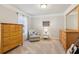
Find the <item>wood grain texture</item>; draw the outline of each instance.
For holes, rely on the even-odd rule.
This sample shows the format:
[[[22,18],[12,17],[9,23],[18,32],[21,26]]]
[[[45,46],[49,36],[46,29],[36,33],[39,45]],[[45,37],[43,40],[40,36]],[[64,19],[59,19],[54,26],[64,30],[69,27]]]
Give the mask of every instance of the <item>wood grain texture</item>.
[[[78,13],[78,31],[79,29],[79,4],[77,9]]]
[[[75,43],[79,36],[79,32],[74,30],[75,31],[71,30],[72,31],[68,30],[70,31],[66,30],[68,31],[60,31],[61,35],[60,33],[60,41],[62,44],[66,52],[67,50],[71,45],[73,43]]]
[[[23,41],[22,42],[23,38],[23,26],[18,24],[11,24],[5,23],[1,23],[0,26],[0,53],[2,53],[6,52],[11,49],[19,45],[22,45]]]

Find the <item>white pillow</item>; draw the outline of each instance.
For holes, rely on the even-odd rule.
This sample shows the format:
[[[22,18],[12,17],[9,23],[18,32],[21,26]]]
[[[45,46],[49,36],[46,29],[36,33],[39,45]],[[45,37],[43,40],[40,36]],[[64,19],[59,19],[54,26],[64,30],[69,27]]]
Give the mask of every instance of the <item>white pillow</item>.
[[[77,48],[73,43],[67,51],[67,54],[74,54],[76,52]]]

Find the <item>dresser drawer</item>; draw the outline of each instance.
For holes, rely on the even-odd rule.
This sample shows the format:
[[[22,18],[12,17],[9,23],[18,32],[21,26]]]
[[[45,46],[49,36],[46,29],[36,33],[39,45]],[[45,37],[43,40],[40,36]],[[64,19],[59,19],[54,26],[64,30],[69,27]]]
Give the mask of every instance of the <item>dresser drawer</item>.
[[[7,38],[3,38],[3,47],[5,45],[9,45],[11,42],[11,38],[9,37],[5,37]]]
[[[16,34],[16,32],[10,32],[10,36],[15,36]]]
[[[24,27],[16,25],[15,28],[16,31],[22,31],[22,28]]]
[[[8,37],[10,37],[10,33],[8,32],[3,32],[2,35],[3,38]]]
[[[1,32],[0,31],[1,36],[0,49],[0,53],[6,52],[11,49],[17,46],[22,44],[23,43],[22,38],[22,26],[19,24],[15,24],[5,23],[1,23],[0,27],[1,25],[1,30],[0,28]]]
[[[15,25],[10,25],[10,32],[15,32]]]
[[[2,51],[3,53],[19,45],[17,42],[16,44],[12,44],[4,46],[3,47]]]
[[[6,29],[2,28],[2,32],[6,33],[4,32],[10,32],[10,28],[4,28]]]
[[[19,41],[15,39],[10,38],[5,40],[4,41],[3,45],[4,47],[15,44],[18,42],[19,42]]]
[[[5,24],[1,26],[5,29],[10,27],[10,25],[9,24]]]
[[[3,26],[2,24],[2,30],[3,32],[7,32],[10,31],[10,25],[8,25],[4,24]]]

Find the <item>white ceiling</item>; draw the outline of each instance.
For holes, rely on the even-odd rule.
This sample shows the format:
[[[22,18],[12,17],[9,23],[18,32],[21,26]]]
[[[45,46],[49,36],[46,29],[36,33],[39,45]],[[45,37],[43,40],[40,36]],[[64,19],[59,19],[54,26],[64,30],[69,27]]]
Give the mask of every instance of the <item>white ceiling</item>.
[[[47,4],[47,8],[44,9],[40,8],[40,4],[14,4],[13,6],[18,8],[26,13],[30,14],[31,15],[42,15],[51,14],[64,13],[64,11],[71,5],[67,4]]]

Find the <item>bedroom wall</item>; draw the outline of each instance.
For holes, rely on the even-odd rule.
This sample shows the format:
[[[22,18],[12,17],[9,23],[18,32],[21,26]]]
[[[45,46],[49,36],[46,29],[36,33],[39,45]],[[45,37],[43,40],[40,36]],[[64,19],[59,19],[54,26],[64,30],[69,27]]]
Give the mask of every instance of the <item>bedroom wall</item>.
[[[36,16],[32,17],[32,21],[31,19],[32,25],[31,24],[32,29],[37,30],[41,33],[42,36],[43,27],[42,24],[43,21],[50,21],[49,31],[50,37],[52,37],[58,39],[59,37],[59,33],[60,29],[64,29],[64,15],[60,14],[56,15],[46,15]]]
[[[0,7],[0,23],[18,23],[17,18],[18,20],[18,17],[16,13],[17,12],[21,13],[19,14],[26,16],[29,20],[30,15],[29,15],[26,13],[25,13],[17,8],[11,5],[5,4],[1,4]]]
[[[17,16],[16,12],[9,9],[1,5],[0,6],[0,23],[17,23]]]

